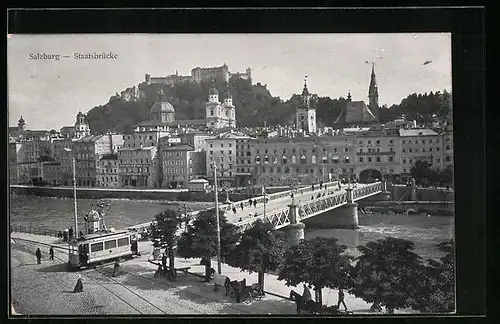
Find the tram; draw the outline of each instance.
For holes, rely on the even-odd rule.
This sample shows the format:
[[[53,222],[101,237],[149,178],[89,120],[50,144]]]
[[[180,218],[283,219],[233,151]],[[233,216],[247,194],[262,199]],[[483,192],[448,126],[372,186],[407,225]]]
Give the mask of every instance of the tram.
[[[133,258],[134,255],[138,255],[138,245],[136,232],[123,231],[111,232],[112,231],[85,235],[74,241],[69,244],[69,253],[68,268],[71,270],[80,270],[96,264],[102,264],[113,261],[117,259],[122,259]]]

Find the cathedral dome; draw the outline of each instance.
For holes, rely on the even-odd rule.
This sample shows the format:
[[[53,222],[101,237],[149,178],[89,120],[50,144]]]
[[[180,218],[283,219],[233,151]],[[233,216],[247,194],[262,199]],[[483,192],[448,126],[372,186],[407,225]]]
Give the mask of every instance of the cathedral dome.
[[[152,113],[175,113],[175,110],[173,106],[168,102],[164,101],[165,102],[156,102],[152,107],[150,111]]]

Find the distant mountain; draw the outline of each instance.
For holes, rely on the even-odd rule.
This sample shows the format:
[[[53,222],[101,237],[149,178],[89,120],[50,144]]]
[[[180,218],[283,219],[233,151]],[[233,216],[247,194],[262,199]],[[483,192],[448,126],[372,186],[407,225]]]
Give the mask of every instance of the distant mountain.
[[[186,119],[201,119],[205,117],[205,104],[211,84],[210,82],[197,83],[193,82],[175,85],[151,84],[141,83],[138,87],[143,94],[140,99],[129,101],[122,100],[119,94],[112,96],[107,104],[92,108],[88,113],[87,118],[93,134],[105,133],[109,131],[129,133],[136,124],[149,118],[149,110],[157,99],[161,88],[168,101],[175,107],[177,120]],[[237,126],[259,126],[265,123],[269,126],[274,125],[292,125],[295,120],[295,108],[300,101],[300,95],[295,94],[285,101],[278,97],[273,97],[266,86],[259,83],[252,85],[249,81],[238,78],[231,78],[229,82],[229,88],[231,92],[236,110]],[[434,114],[445,119],[451,108],[451,94],[445,91],[443,93],[413,94],[402,100],[400,104],[380,108],[380,119],[382,123],[399,117],[404,113],[408,119],[415,119],[419,122],[427,120]],[[322,125],[330,126],[346,105],[346,99],[342,98],[335,99],[313,95],[312,100],[316,106],[318,122]],[[216,83],[222,102],[227,83]]]

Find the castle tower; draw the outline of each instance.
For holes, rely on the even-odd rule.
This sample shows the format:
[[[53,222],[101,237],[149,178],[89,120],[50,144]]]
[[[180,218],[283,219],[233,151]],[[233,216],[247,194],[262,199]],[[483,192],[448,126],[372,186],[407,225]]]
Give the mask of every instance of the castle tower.
[[[24,132],[26,129],[26,125],[25,121],[22,116],[21,116],[19,120],[18,121],[18,132]]]
[[[372,67],[371,78],[369,87],[369,91],[368,95],[369,99],[369,103],[368,107],[373,114],[376,118],[378,121],[379,119],[379,104],[378,100],[379,98],[375,72],[374,71],[374,63],[372,63]]]
[[[309,134],[316,133],[316,110],[311,104],[311,96],[308,90],[307,85],[307,75],[304,81],[304,87],[301,96],[301,102],[298,106],[296,110],[296,127],[298,131],[304,131]]]
[[[351,94],[349,89],[348,95],[347,98],[348,99],[345,101],[349,102],[353,101],[352,100]]]
[[[80,111],[77,115],[75,125],[75,138],[79,139],[84,137],[90,135],[90,129],[86,119],[86,115],[84,114]]]
[[[246,70],[247,79],[248,79],[251,84],[252,82],[252,78],[251,69],[249,66]]]

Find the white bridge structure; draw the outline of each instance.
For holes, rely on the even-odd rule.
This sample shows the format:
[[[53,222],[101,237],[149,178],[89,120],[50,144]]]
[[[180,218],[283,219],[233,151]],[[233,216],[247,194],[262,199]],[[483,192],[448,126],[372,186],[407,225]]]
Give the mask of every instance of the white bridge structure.
[[[337,182],[326,183],[322,188],[309,186],[266,195],[262,195],[251,199],[257,202],[257,206],[250,205],[250,199],[227,204],[219,204],[219,211],[223,212],[228,221],[238,226],[242,230],[249,228],[255,221],[260,220],[271,223],[274,229],[282,229],[292,224],[296,224],[305,220],[309,220],[321,214],[327,213],[335,209],[341,209],[345,207],[349,209],[347,217],[339,210],[338,215],[328,215],[333,221],[338,218],[341,223],[346,221],[339,219],[348,217],[348,227],[357,227],[357,208],[355,202],[387,191],[385,181],[366,184],[350,184],[342,185]],[[132,226],[128,228],[141,231],[149,228],[151,222]],[[195,211],[187,214],[192,221],[200,211]],[[178,230],[183,232],[184,226]],[[263,204],[266,196],[267,203]]]

